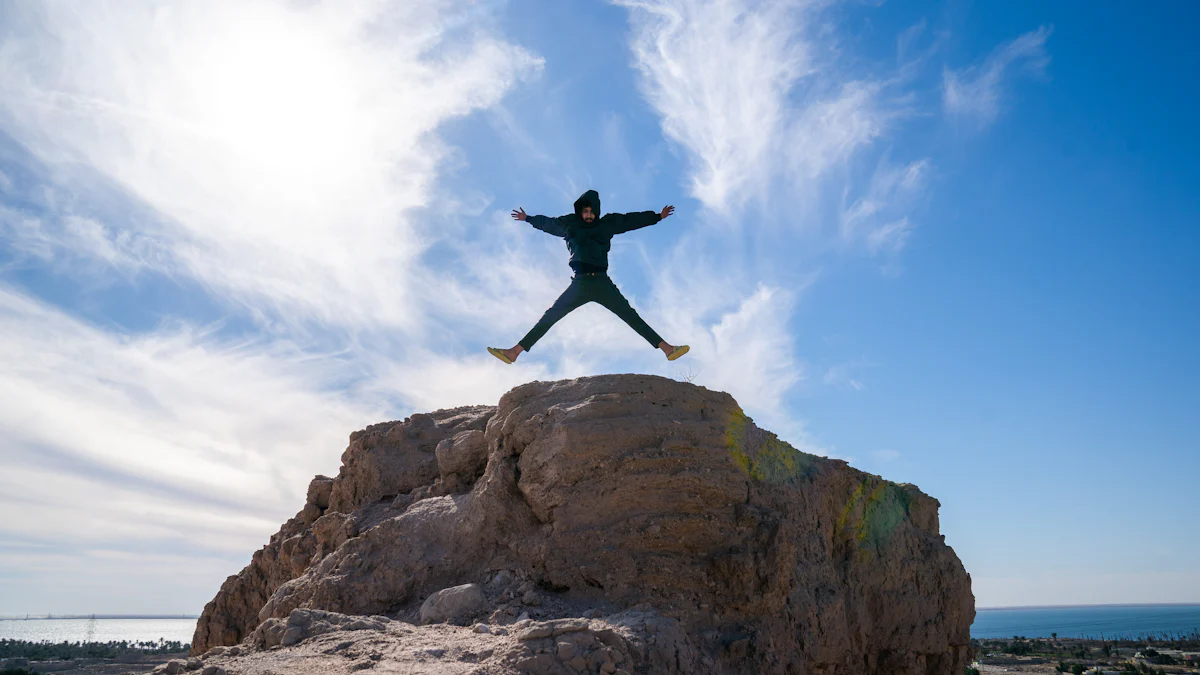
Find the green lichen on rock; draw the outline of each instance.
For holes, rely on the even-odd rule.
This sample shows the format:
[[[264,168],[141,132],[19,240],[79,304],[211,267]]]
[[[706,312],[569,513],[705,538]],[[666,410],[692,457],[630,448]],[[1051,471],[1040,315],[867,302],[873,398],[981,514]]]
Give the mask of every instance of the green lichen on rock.
[[[852,526],[854,539],[862,548],[871,547],[878,549],[885,545],[896,528],[909,517],[910,494],[900,485],[874,477],[870,477],[860,482],[848,500],[837,523],[836,529],[839,535],[848,535]]]
[[[770,432],[758,428],[740,408],[735,408],[726,426],[726,443],[731,456],[737,465],[753,479],[773,483],[783,482],[807,475],[815,467],[816,457],[799,451]]]

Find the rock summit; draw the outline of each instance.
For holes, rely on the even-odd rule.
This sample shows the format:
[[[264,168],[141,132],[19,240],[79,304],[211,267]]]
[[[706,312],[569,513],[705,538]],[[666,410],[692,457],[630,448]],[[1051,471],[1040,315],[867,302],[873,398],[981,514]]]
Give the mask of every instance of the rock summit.
[[[404,673],[539,674],[684,673],[688,674],[959,675],[970,661],[969,628],[975,615],[969,575],[939,532],[938,502],[911,485],[893,483],[835,460],[802,453],[756,425],[728,394],[656,376],[611,375],[520,385],[502,396],[497,406],[472,406],[419,414],[352,433],[337,478],[315,477],[303,507],[204,608],[192,644],[198,667],[213,673],[347,673],[363,670]]]

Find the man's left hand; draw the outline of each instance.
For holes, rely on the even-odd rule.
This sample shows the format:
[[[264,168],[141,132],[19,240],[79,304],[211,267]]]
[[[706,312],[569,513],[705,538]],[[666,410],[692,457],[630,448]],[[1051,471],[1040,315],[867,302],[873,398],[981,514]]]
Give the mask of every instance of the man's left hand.
[[[663,208],[660,214],[660,220],[668,217],[673,214],[674,206],[668,205]]]

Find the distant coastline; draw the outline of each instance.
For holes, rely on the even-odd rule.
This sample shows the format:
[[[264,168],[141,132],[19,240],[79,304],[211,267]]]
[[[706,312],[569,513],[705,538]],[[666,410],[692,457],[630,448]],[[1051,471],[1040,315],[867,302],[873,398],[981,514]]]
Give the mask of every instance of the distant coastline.
[[[1146,607],[1189,607],[1200,606],[1200,600],[1188,602],[1128,603],[1066,604],[998,606],[976,607],[976,611],[1042,610],[1047,609],[1129,608]],[[0,620],[49,620],[68,619],[75,620],[86,619],[140,619],[144,620],[163,619],[198,619],[200,615],[184,614],[31,614],[8,614],[0,615]]]
[[[61,620],[116,619],[135,619],[146,620],[169,619],[198,619],[200,615],[178,614],[98,614],[64,614],[60,615],[42,614],[0,615],[0,620]]]
[[[1040,610],[1046,609],[1128,608],[1145,607],[1187,607],[1200,606],[1200,600],[1188,602],[1128,603],[1066,604],[997,606],[976,607],[976,611]],[[84,619],[139,619],[143,620],[164,619],[198,619],[200,615],[184,614],[36,614],[0,614],[0,620],[49,620],[68,619],[75,620]]]
[[[977,611],[985,610],[989,611],[998,610],[1020,610],[1043,609],[1078,609],[1114,607],[1185,607],[1200,606],[1200,600],[1190,602],[1150,603],[1115,603],[1081,604],[1039,605],[1030,605],[987,607],[976,607]]]
[[[1161,638],[1200,635],[1200,603],[1157,603],[1149,604],[1062,605],[1033,607],[981,608],[976,612],[970,635],[975,638],[1007,638],[1018,636],[1029,638],[1077,638],[1156,637]]]

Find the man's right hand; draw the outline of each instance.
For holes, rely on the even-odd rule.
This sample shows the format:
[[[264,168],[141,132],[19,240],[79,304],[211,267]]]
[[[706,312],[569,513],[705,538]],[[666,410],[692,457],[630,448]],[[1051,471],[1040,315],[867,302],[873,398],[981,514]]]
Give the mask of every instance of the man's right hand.
[[[521,221],[527,221],[527,215],[524,211],[522,207],[517,210],[513,210],[511,215],[515,219]]]

